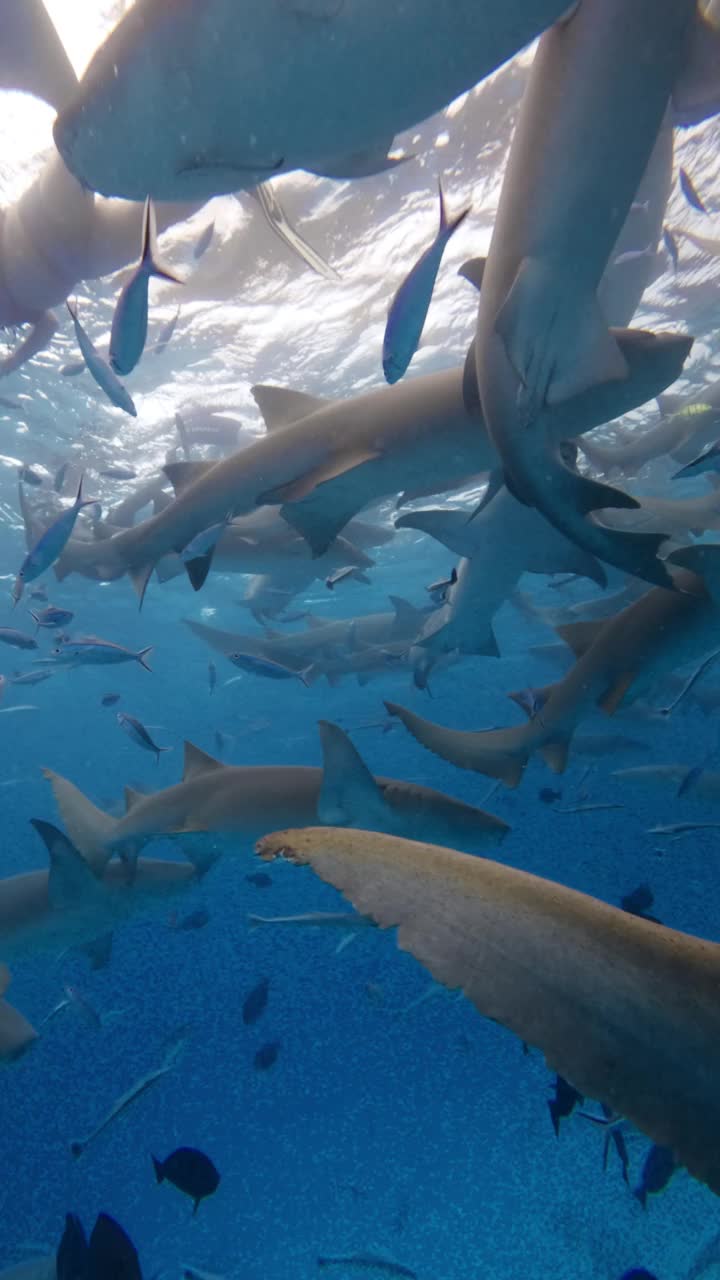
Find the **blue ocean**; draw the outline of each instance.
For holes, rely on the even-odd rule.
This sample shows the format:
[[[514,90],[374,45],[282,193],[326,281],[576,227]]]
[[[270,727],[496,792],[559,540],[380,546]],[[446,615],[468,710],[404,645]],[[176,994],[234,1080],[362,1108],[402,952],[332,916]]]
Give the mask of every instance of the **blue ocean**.
[[[710,66],[718,6],[660,3],[649,60],[624,58],[645,0],[582,0],[570,17],[549,0],[513,0],[489,30],[476,77],[464,69],[477,21],[463,0],[435,29],[400,5],[368,56],[362,23],[380,22],[376,1],[270,0],[262,16],[244,1],[27,0],[2,6],[0,161],[0,795],[3,860],[0,891],[0,1280],[454,1280],[698,1280],[720,1274],[718,1057],[720,1053],[720,893],[718,889],[720,642],[712,559],[720,528],[718,355],[720,199],[718,102],[670,29],[683,8]],[[606,165],[599,100],[611,118],[628,78],[638,95]],[[225,57],[248,41],[236,81],[258,74],[254,114],[240,115]],[[253,64],[255,32],[268,23],[278,65]],[[383,91],[386,54],[397,73],[394,92]]]

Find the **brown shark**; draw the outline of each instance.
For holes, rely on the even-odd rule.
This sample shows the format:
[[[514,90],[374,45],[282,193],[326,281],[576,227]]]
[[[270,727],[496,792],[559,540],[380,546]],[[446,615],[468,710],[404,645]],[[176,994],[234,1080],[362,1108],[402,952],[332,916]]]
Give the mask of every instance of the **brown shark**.
[[[297,864],[309,864],[321,879],[335,886],[361,914],[370,916],[382,928],[398,928],[397,945],[425,965],[434,979],[450,988],[460,988],[477,1009],[544,1053],[548,1066],[586,1096],[596,1098],[632,1122],[657,1145],[669,1148],[690,1173],[720,1195],[720,1099],[716,1086],[720,1063],[720,945],[655,924],[548,880],[454,850],[371,832],[319,828],[276,832],[261,839],[256,850],[265,861],[281,856]]]
[[[11,980],[10,972],[5,964],[0,964],[0,1063],[16,1061],[37,1038],[38,1033],[22,1014],[11,1005],[4,997]]]

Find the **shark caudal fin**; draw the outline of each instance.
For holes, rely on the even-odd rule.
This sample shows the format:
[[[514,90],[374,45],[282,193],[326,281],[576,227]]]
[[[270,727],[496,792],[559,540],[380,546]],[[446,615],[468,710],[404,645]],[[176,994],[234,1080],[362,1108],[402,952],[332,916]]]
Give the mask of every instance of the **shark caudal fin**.
[[[475,771],[500,780],[509,788],[519,785],[526,764],[535,746],[532,725],[522,725],[504,729],[475,732],[450,729],[424,719],[408,709],[386,701],[385,706],[389,715],[399,718],[405,727],[418,742],[436,755],[462,768]]]
[[[64,825],[72,842],[98,876],[102,875],[112,855],[111,843],[119,821],[97,807],[70,781],[50,769],[42,769],[43,775],[50,783],[56,803]]]

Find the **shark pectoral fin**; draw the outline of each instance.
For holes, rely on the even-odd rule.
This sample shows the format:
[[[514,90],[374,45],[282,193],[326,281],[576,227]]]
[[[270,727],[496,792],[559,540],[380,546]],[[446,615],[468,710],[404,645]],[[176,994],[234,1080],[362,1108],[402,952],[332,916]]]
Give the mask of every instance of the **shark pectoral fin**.
[[[539,748],[539,754],[548,767],[556,774],[563,774],[567,766],[570,744],[570,737],[564,736],[556,736],[550,740],[543,743]]]
[[[184,562],[184,566],[191,585],[194,591],[199,591],[205,583],[211,567],[215,549],[213,546],[210,550],[203,555]]]
[[[175,496],[177,497],[215,466],[216,462],[198,461],[185,461],[181,462],[166,463],[162,470],[172,485]]]
[[[290,481],[265,491],[256,498],[256,505],[271,505],[297,502],[306,497],[321,485],[380,457],[383,451],[379,449],[361,449],[363,450],[348,451],[332,456],[316,467],[311,469]]]
[[[31,824],[45,844],[50,860],[48,887],[48,896],[51,907],[58,910],[88,906],[98,901],[102,891],[98,879],[83,856],[60,830],[51,824],[41,820],[31,819]]]
[[[468,414],[482,417],[482,404],[477,379],[476,345],[474,338],[470,344],[465,358],[462,381],[462,394],[464,406]]]
[[[314,413],[334,403],[332,399],[319,397],[270,384],[256,384],[249,389],[261,413],[267,432],[293,424]]]
[[[627,672],[615,679],[598,701],[597,705],[608,715],[613,715],[620,705],[636,677],[636,672]]]
[[[469,259],[458,268],[457,274],[475,286],[476,289],[480,290],[487,261],[486,257],[478,257]]]
[[[462,556],[471,555],[477,546],[477,537],[473,528],[469,527],[466,513],[461,510],[436,508],[417,511],[403,515],[395,520],[395,528],[414,528],[426,533],[456,554]]]
[[[330,825],[352,826],[358,823],[366,825],[378,822],[383,826],[387,825],[389,811],[378,784],[347,735],[335,724],[322,720],[318,722],[323,758],[323,777],[317,808],[318,817],[321,822]]]
[[[544,403],[557,404],[600,383],[628,378],[628,365],[609,329],[595,295],[568,303],[564,296],[564,281],[559,281],[556,267],[539,259],[526,258],[521,263],[512,286],[496,317],[495,328],[504,343],[508,357],[524,387],[526,399],[534,417]]]
[[[567,474],[580,482],[574,488],[574,493],[577,510],[587,514],[594,511],[613,508],[633,510],[640,508],[641,503],[630,495],[623,491],[585,476],[581,476],[564,468]]]
[[[578,621],[560,625],[555,628],[556,633],[572,651],[576,658],[582,657],[592,645],[607,625],[607,621]]]
[[[710,15],[697,12],[685,56],[683,69],[674,84],[671,99],[672,124],[680,127],[694,125],[720,112],[720,28]]]
[[[330,491],[319,489],[301,502],[294,502],[282,507],[280,513],[287,524],[303,537],[310,548],[315,559],[327,551],[343,529],[364,504],[364,499],[353,493],[351,486],[344,486],[339,491],[334,486]]]
[[[0,88],[7,90],[16,90],[30,94],[46,102],[60,112],[77,91],[78,81],[69,58],[42,0],[23,0],[22,4],[6,5],[3,10],[3,36],[0,51]]]
[[[226,768],[221,762],[187,740],[184,743],[184,764],[182,781],[185,782],[192,778]],[[184,830],[190,829],[184,826]]]
[[[142,609],[148,584],[153,572],[154,567],[154,563],[150,563],[134,567],[128,570],[128,575],[138,600],[138,610]]]

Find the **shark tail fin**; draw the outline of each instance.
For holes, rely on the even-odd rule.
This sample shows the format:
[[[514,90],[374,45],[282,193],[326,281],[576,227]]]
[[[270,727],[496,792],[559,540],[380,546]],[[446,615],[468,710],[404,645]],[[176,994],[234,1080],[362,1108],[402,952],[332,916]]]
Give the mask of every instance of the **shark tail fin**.
[[[508,787],[513,788],[519,784],[533,748],[526,726],[518,726],[507,729],[475,732],[453,730],[426,720],[408,709],[386,701],[385,706],[390,716],[397,717],[416,740],[436,755],[462,768],[472,770],[500,780]]]
[[[102,875],[112,855],[110,846],[117,824],[117,820],[97,807],[71,782],[49,769],[44,769],[43,774],[50,783],[57,806],[70,839],[98,876]]]

